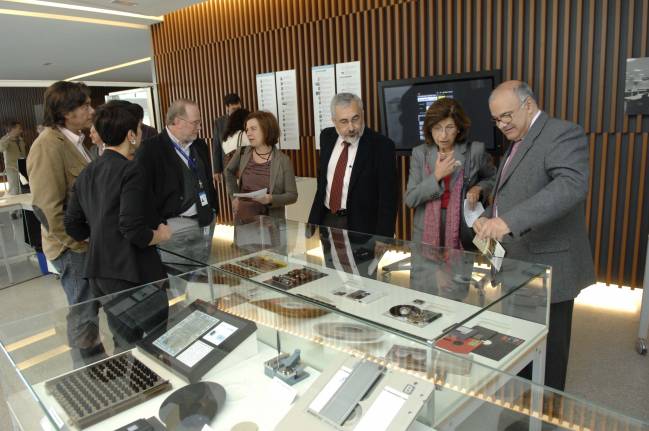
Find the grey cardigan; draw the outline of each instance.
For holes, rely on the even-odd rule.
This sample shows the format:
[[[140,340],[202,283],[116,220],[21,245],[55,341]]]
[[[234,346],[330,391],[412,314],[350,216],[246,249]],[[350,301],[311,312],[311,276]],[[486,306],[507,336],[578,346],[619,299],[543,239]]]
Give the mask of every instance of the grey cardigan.
[[[427,159],[432,171],[439,153],[436,145],[421,144],[413,149],[411,157],[408,182],[404,200],[408,207],[415,209],[412,240],[418,242],[422,240],[425,209],[427,202],[440,198],[445,189],[443,181],[436,182],[432,176],[427,176],[425,170],[425,163]],[[471,159],[468,163],[470,170],[469,180],[467,190],[475,185],[482,187],[482,197],[485,198],[489,196],[495,184],[496,176],[496,168],[492,161],[491,157],[485,150],[484,142],[473,141],[471,145]],[[465,142],[454,144],[454,157],[465,166],[465,159],[467,155],[469,145]],[[464,179],[459,176],[459,169],[452,174],[451,184]]]
[[[274,147],[272,151],[272,156],[270,168],[270,179],[269,192],[272,196],[272,202],[269,206],[269,217],[285,218],[284,206],[297,202],[298,194],[293,168],[290,160],[279,148]],[[252,155],[252,147],[241,147],[234,155],[224,170],[224,174],[228,196],[232,199],[234,193],[238,193],[240,189],[239,180],[236,175],[237,172],[242,172],[247,165]]]

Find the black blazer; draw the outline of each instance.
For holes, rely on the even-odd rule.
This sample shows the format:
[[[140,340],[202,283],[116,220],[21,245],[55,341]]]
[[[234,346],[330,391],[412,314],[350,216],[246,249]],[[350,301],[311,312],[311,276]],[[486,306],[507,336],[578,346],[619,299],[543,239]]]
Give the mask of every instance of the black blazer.
[[[346,208],[348,212],[348,230],[390,237],[394,236],[398,201],[398,183],[394,143],[388,138],[365,127],[364,132],[360,139],[351,175],[347,197]],[[325,206],[328,164],[335,144],[339,136],[334,127],[322,130],[320,137],[320,154],[316,193],[309,216],[309,223],[321,225],[328,210]]]
[[[107,149],[102,156],[88,165],[79,175],[70,193],[64,218],[65,232],[79,242],[89,238],[89,246],[86,259],[85,276],[89,278],[105,278],[123,280],[138,284],[142,284],[166,278],[166,272],[155,247],[148,245],[153,236],[153,229],[157,228],[160,220],[155,218],[146,202],[146,188],[142,171],[136,162],[131,162],[117,152]]]
[[[183,186],[184,182],[182,168],[182,162],[175,149],[166,129],[154,137],[144,141],[136,153],[136,159],[141,165],[150,190],[150,194],[156,214],[163,220],[178,216],[181,212],[180,207],[184,199],[182,194],[184,190]],[[201,174],[210,207],[218,213],[218,204],[212,178],[209,150],[205,141],[199,138],[194,141],[190,148],[192,156],[200,160],[203,167]]]

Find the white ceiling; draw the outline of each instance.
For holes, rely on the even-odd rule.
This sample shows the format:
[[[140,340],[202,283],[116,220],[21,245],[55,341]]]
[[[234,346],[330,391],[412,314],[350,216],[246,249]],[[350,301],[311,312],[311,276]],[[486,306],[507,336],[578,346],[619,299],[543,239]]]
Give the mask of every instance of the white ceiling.
[[[149,25],[157,21],[146,19],[23,4],[0,0],[0,9],[6,9],[117,21],[143,25],[147,28],[138,29],[89,23],[0,14],[0,80],[41,80],[48,81],[64,79],[85,73],[152,56],[152,49]],[[108,0],[71,0],[63,3],[125,11],[144,15],[159,16],[199,2],[198,0],[136,0],[138,5],[130,7],[113,4]],[[151,61],[79,79],[85,81],[152,82]]]

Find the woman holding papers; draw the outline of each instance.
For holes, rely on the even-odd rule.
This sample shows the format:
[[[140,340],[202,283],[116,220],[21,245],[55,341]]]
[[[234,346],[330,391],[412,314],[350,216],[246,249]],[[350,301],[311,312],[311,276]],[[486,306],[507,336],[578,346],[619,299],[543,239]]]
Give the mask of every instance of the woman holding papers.
[[[272,114],[262,111],[257,111],[250,114],[246,119],[245,128],[250,145],[237,150],[225,169],[224,173],[228,194],[231,198],[236,224],[251,222],[257,215],[268,215],[280,218],[285,216],[284,207],[297,201],[298,196],[294,173],[290,159],[277,148],[280,132],[278,122]]]
[[[468,142],[467,137],[470,121],[458,102],[451,98],[443,98],[433,103],[426,112],[423,129],[426,143],[413,148],[408,183],[404,202],[415,210],[413,228],[413,241],[426,243],[435,246],[462,249],[473,248],[471,243],[472,235],[464,220],[464,211],[479,211],[478,202],[487,198],[495,183],[496,169],[482,142]]]

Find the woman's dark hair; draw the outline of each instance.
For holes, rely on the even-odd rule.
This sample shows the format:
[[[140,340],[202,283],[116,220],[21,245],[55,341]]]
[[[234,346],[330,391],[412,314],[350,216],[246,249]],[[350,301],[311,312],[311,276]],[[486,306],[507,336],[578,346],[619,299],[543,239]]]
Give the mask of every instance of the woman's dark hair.
[[[107,103],[98,107],[95,113],[94,126],[105,145],[110,146],[117,146],[123,143],[126,138],[129,130],[137,133],[140,121],[138,117],[137,111],[130,102],[115,100]]]
[[[265,111],[255,111],[247,116],[245,121],[246,127],[248,122],[253,119],[257,120],[264,136],[265,144],[273,147],[279,142],[280,131],[278,122],[273,114]]]
[[[243,108],[240,108],[232,113],[228,118],[225,130],[223,136],[223,140],[225,140],[236,133],[236,132],[245,130],[245,123],[246,119],[251,112]]]
[[[53,84],[45,90],[44,101],[44,119],[43,124],[48,127],[65,126],[65,115],[84,105],[90,96],[90,89],[83,83],[59,81]]]
[[[457,100],[450,98],[443,98],[434,102],[426,111],[423,130],[425,138],[425,142],[429,145],[435,144],[430,132],[434,126],[441,121],[447,118],[452,118],[455,124],[458,129],[458,133],[455,140],[457,142],[462,142],[466,139],[471,122],[470,120]]]

